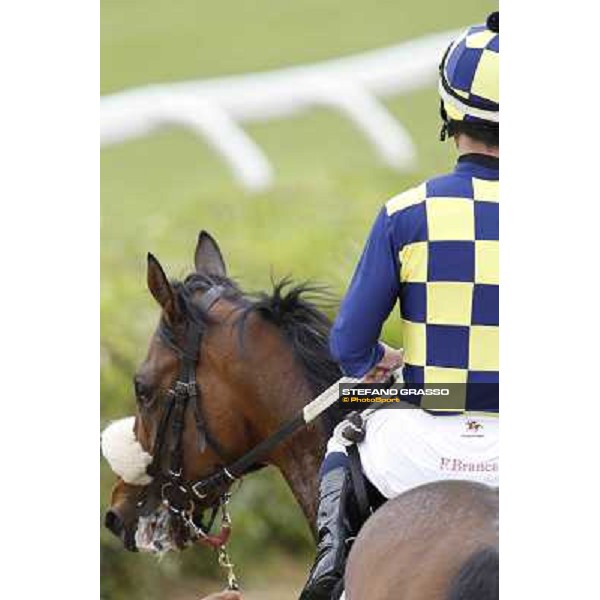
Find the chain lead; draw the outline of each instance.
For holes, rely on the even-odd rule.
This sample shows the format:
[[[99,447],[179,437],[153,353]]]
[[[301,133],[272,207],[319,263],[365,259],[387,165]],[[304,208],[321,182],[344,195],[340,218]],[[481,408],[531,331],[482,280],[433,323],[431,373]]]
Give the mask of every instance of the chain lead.
[[[234,572],[234,565],[231,561],[225,544],[224,544],[218,548],[218,562],[223,568],[227,570],[228,589],[234,591],[239,590],[239,585]],[[231,517],[227,508],[231,495],[227,493],[224,493],[221,499],[222,522],[228,525],[231,525]]]
[[[227,572],[228,589],[232,591],[238,591],[240,588],[236,577],[234,571],[234,565],[231,560],[227,551],[226,545],[223,545],[218,548],[218,561],[220,566],[224,568]]]

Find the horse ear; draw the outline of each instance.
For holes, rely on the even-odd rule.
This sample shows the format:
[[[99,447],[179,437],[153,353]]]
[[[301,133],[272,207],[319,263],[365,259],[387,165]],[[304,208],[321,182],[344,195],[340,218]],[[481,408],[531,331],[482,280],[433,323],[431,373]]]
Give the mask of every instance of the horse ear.
[[[201,272],[209,274],[224,276],[226,275],[226,268],[224,260],[219,247],[217,243],[211,235],[202,229],[199,235],[194,257],[195,267],[197,272]]]
[[[147,285],[149,290],[154,298],[170,318],[176,317],[177,309],[174,291],[162,267],[157,259],[150,253],[147,254]]]

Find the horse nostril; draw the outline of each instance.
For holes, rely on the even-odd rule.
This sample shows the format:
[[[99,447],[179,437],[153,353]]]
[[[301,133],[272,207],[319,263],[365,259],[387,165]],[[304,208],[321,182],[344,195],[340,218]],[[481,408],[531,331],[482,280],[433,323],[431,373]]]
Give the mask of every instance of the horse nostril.
[[[124,526],[122,520],[114,510],[110,509],[106,512],[105,521],[105,525],[111,532],[117,536],[120,536]]]

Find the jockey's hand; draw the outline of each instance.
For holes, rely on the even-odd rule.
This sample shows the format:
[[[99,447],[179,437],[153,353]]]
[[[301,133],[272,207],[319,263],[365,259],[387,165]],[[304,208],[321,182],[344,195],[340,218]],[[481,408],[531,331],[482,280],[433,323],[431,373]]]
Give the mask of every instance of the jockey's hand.
[[[384,354],[380,362],[376,365],[364,376],[363,381],[366,383],[380,383],[385,381],[390,377],[393,372],[402,366],[403,362],[404,351],[401,349],[396,349],[382,343],[384,350]]]

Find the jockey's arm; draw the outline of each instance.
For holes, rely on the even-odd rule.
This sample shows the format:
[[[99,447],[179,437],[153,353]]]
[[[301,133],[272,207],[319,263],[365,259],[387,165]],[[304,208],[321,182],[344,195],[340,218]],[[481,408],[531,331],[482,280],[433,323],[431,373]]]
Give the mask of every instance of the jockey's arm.
[[[399,296],[399,262],[390,225],[390,220],[384,207],[376,219],[347,292],[343,300],[337,317],[330,334],[330,348],[333,356],[338,362],[346,375],[354,377],[362,377],[371,372],[384,358],[385,346],[378,341],[382,326],[392,310]]]

